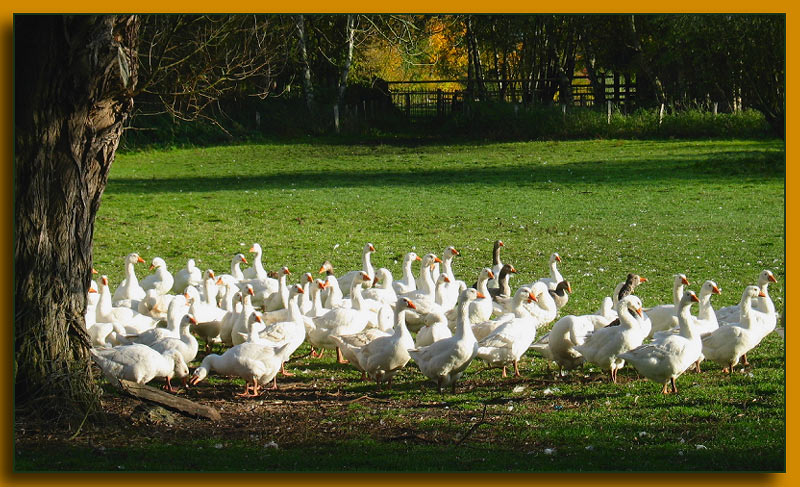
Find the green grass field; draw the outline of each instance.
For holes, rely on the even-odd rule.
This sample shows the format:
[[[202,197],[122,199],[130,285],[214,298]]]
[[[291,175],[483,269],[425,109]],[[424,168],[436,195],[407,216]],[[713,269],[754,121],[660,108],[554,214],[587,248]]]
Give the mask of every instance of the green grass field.
[[[472,283],[480,268],[491,264],[492,241],[504,240],[502,259],[518,268],[512,288],[546,275],[548,255],[557,250],[564,259],[560,269],[575,291],[560,315],[592,313],[629,271],[650,279],[637,290],[646,307],[670,301],[673,273],[686,273],[695,291],[706,278],[715,280],[723,292],[712,301],[715,307],[737,304],[744,286],[754,282],[760,269],[770,268],[779,280],[769,290],[781,313],[785,272],[785,148],[781,141],[644,141],[612,140],[512,143],[415,144],[403,141],[348,145],[309,141],[119,154],[112,170],[95,227],[94,266],[116,286],[123,275],[123,256],[135,250],[148,262],[159,255],[174,273],[193,257],[200,267],[227,273],[232,255],[260,242],[268,270],[288,265],[295,279],[330,259],[339,273],[359,267],[363,243],[374,243],[373,264],[400,276],[402,256],[408,251],[440,253],[450,244],[462,252],[453,265],[456,276]],[[110,442],[101,455],[84,442],[18,446],[16,469],[45,469],[37,458],[60,458],[54,470],[142,470],[337,470],[694,471],[783,471],[785,467],[785,354],[783,338],[773,333],[749,355],[751,365],[728,378],[716,364],[706,363],[702,374],[688,372],[678,380],[678,395],[661,396],[660,386],[639,378],[630,366],[620,371],[621,384],[610,384],[597,369],[587,366],[562,379],[530,351],[522,363],[522,379],[501,379],[499,371],[474,362],[455,394],[437,394],[412,363],[396,377],[393,390],[379,392],[350,366],[337,364],[330,354],[318,361],[304,356],[288,365],[298,376],[277,379],[283,390],[266,392],[248,411],[262,425],[237,432],[200,421],[188,424],[204,433],[187,438],[178,431],[130,430],[126,444]],[[244,382],[214,378],[184,392],[190,400],[246,402],[232,396]],[[186,449],[203,450],[203,462],[185,456]],[[262,446],[273,439],[281,446],[276,449]]]

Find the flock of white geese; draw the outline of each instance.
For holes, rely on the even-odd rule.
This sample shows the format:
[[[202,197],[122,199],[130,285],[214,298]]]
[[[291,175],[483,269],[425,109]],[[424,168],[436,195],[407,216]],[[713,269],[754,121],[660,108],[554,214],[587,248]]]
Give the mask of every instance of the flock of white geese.
[[[277,374],[292,375],[284,364],[306,340],[314,359],[335,348],[339,362],[348,363],[378,385],[391,387],[393,376],[413,359],[421,372],[435,383],[440,393],[445,386],[456,392],[456,383],[475,358],[501,370],[505,378],[509,366],[519,376],[518,361],[529,348],[558,365],[562,373],[588,362],[608,372],[615,383],[619,369],[629,362],[643,376],[663,386],[662,393],[677,392],[676,377],[707,359],[719,364],[729,373],[763,338],[776,328],[777,315],[767,287],[777,280],[769,269],[761,272],[755,285],[746,286],[739,304],[714,311],[710,297],[721,292],[714,281],[705,281],[696,295],[684,274],[675,275],[672,302],[645,309],[634,292],[646,278],[630,273],[602,303],[595,314],[557,317],[572,290],[558,269],[561,258],[557,252],[550,255],[550,275],[512,290],[508,280],[517,270],[500,259],[501,240],[494,243],[492,266],[482,269],[475,283],[457,279],[451,264],[459,252],[449,245],[442,255],[407,253],[402,263],[403,277],[395,280],[387,268],[374,269],[370,258],[376,247],[369,243],[363,249],[362,268],[336,276],[328,260],[318,270],[323,279],[306,272],[297,284],[287,284],[291,272],[286,266],[271,274],[263,268],[261,247],[255,243],[249,251],[254,254],[253,267],[241,268],[248,260],[241,252],[232,258],[230,274],[216,275],[212,270],[200,271],[192,258],[173,276],[162,258],[153,258],[149,274],[139,281],[134,266],[145,261],[135,252],[125,257],[125,277],[112,294],[106,275],[91,284],[85,324],[93,342],[92,357],[109,379],[124,379],[144,384],[155,378],[165,378],[164,388],[174,393],[173,378],[194,386],[210,374],[244,378],[246,385],[240,396],[255,397],[266,387],[277,388]],[[198,357],[200,338],[207,354],[191,375],[188,365]],[[549,332],[537,338],[537,330],[555,321]],[[421,267],[415,276],[411,267],[419,260]],[[209,353],[219,343],[224,353]],[[698,303],[697,316],[691,313],[692,304]]]

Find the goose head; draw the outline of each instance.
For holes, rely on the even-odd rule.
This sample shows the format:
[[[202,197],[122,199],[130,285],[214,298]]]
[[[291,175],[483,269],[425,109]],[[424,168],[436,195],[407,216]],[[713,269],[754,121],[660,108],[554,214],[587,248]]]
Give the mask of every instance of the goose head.
[[[571,285],[569,281],[566,280],[560,281],[556,287],[556,293],[560,293],[564,291],[571,294],[572,292]]]
[[[159,257],[155,257],[151,262],[150,268],[148,269],[153,270],[157,268],[162,268],[166,270],[167,266],[165,261],[161,258]]]
[[[620,300],[617,306],[617,311],[620,316],[625,312],[632,314],[630,315],[636,314],[639,318],[643,318],[642,304],[640,299],[636,296],[631,294],[627,296]]]
[[[331,275],[334,273],[334,269],[332,263],[328,260],[326,260],[321,266],[318,272],[319,274],[325,273],[329,275]]]
[[[555,262],[562,263],[562,259],[558,253],[556,252],[555,252],[551,254],[550,258],[550,262],[551,264]]]
[[[262,253],[262,249],[259,243],[254,243],[253,244],[249,250],[249,252],[257,254],[261,254]]]
[[[456,248],[452,246],[448,246],[443,253],[444,257],[447,258],[452,258],[452,257],[460,255],[460,254]]]
[[[143,263],[145,263],[144,259],[142,259],[139,255],[139,254],[134,252],[127,255],[125,261],[130,264]]]
[[[422,258],[412,251],[412,252],[407,253],[404,258],[404,262],[422,261]]]
[[[402,311],[406,309],[412,309],[416,310],[417,306],[413,302],[413,301],[405,297],[399,297],[396,306],[396,311],[398,312]]]
[[[487,267],[486,267],[481,270],[481,271],[478,278],[478,282],[484,280],[484,281],[495,278],[495,276],[491,269]]]
[[[199,291],[193,286],[187,286],[184,291],[183,295],[185,298],[187,303],[190,303],[199,301]]]
[[[683,295],[680,302],[681,306],[691,306],[692,303],[699,302],[699,299],[694,291],[686,290]]]
[[[167,354],[174,362],[173,374],[172,378],[176,378],[181,379],[185,377],[189,376],[189,369],[183,356],[181,353],[175,350],[170,350]]]
[[[721,291],[715,282],[711,280],[706,280],[701,287],[700,295],[721,294]]]
[[[203,274],[203,280],[213,279],[215,278],[215,274],[213,270],[211,269],[207,269]]]
[[[327,281],[324,281],[320,279],[316,279],[314,282],[315,286],[318,290],[323,290],[327,287],[328,283]]]
[[[514,267],[513,265],[507,263],[505,264],[504,264],[500,271],[500,279],[501,279],[505,276],[511,273],[516,273],[518,272]]]
[[[758,283],[760,287],[770,282],[774,283],[778,282],[774,275],[770,270],[763,270],[759,275]]]
[[[304,273],[302,278],[301,281],[311,283],[313,283],[314,279],[312,273],[308,272],[307,272],[305,273]]]
[[[238,262],[247,264],[247,260],[245,256],[241,253],[237,253],[232,259],[233,264]]]
[[[674,283],[675,287],[680,287],[678,286],[683,285],[687,286],[690,285],[690,284],[687,278],[684,274],[677,274],[673,277],[675,277]]]
[[[366,253],[370,253],[375,252],[375,249],[372,243],[366,243],[363,251],[366,255]]]
[[[471,302],[477,299],[482,299],[486,297],[485,295],[474,288],[467,288],[460,293],[457,304],[460,305]]]
[[[375,272],[375,276],[373,280],[373,286],[380,282],[386,283],[390,283],[393,281],[393,277],[390,271],[386,268],[381,267]]]

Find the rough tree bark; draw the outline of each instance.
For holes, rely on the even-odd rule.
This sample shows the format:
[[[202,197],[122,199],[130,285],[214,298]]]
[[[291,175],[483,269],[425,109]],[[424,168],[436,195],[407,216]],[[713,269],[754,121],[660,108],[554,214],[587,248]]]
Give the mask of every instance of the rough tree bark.
[[[303,82],[304,94],[308,111],[313,113],[313,87],[311,77],[311,70],[307,50],[307,39],[305,25],[305,20],[303,15],[297,15],[295,18],[295,22],[298,33],[298,39],[300,51],[300,59],[302,64],[303,76]]]
[[[346,23],[346,35],[345,54],[341,71],[338,89],[338,94],[337,103],[341,114],[341,106],[344,100],[344,97],[347,86],[347,82],[353,57],[356,15],[348,15]]]
[[[93,257],[92,246],[95,217],[124,124],[132,108],[132,95],[137,79],[136,45],[139,25],[138,16],[15,16],[15,152],[14,171],[14,313],[15,341],[14,376],[16,413],[34,413],[50,419],[69,421],[95,410],[98,391],[92,379],[84,315]]]

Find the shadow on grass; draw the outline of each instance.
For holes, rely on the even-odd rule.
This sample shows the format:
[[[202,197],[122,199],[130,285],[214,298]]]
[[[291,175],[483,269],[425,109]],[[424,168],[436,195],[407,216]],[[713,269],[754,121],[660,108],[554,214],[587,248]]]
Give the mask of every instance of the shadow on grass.
[[[362,170],[348,169],[325,171],[282,171],[266,175],[201,177],[189,175],[159,179],[137,178],[111,179],[106,190],[112,193],[170,193],[180,191],[198,192],[293,188],[297,189],[384,186],[398,187],[448,184],[453,185],[484,183],[548,184],[553,183],[564,185],[589,183],[619,185],[632,184],[660,184],[667,181],[709,180],[707,181],[739,180],[744,176],[759,178],[784,178],[785,168],[783,152],[755,151],[693,154],[691,159],[684,157],[630,161],[593,161],[551,166],[530,164],[494,167],[466,167],[417,170]]]

